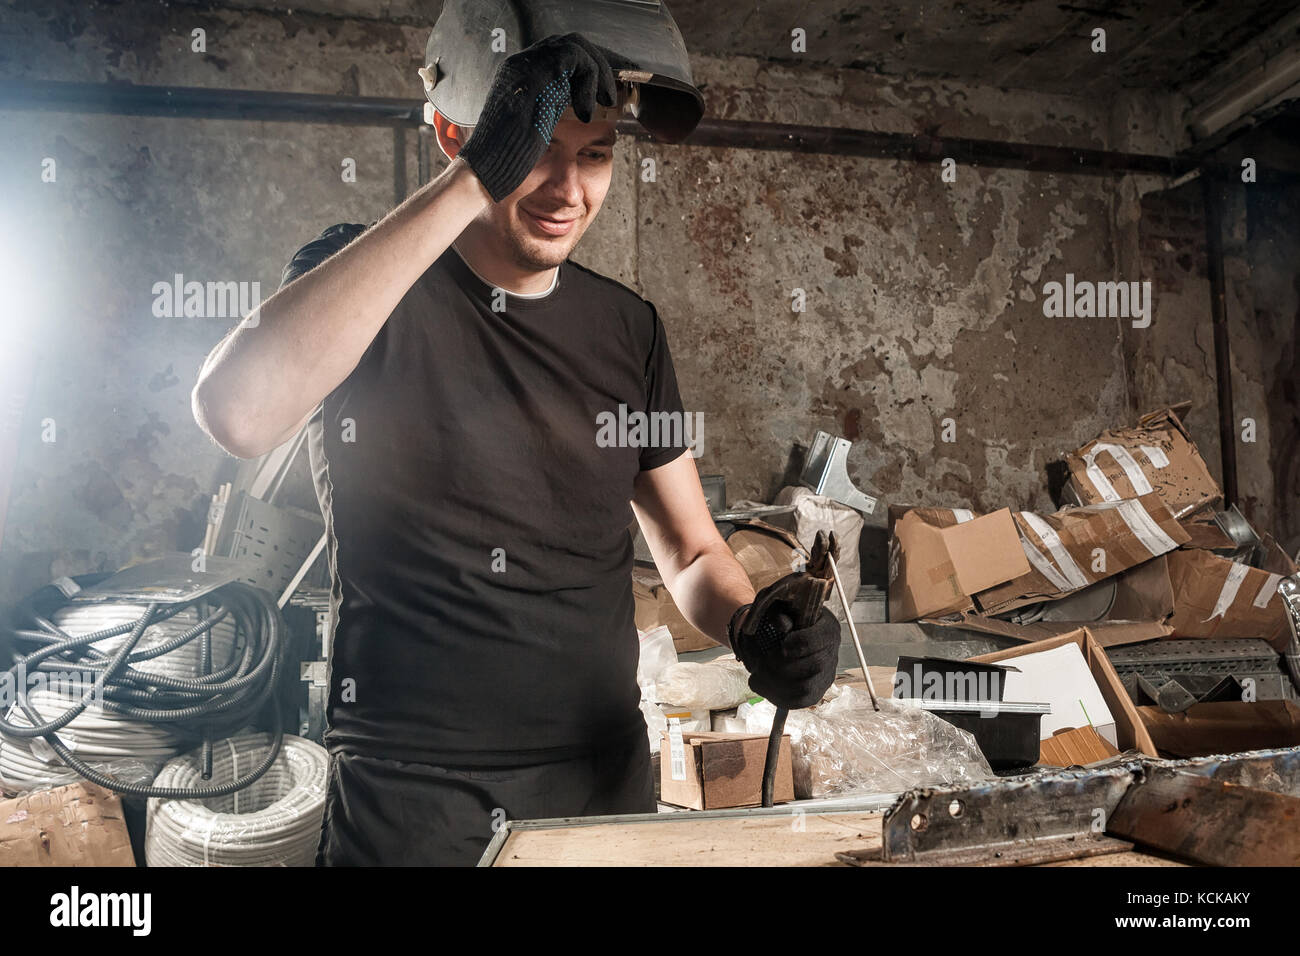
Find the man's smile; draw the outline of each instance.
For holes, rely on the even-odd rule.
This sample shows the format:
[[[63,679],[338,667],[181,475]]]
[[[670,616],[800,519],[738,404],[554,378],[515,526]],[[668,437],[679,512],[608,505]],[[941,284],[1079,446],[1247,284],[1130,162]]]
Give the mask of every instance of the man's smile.
[[[566,217],[534,213],[521,207],[521,212],[526,220],[537,230],[548,236],[562,236],[568,234],[575,226],[580,217]]]

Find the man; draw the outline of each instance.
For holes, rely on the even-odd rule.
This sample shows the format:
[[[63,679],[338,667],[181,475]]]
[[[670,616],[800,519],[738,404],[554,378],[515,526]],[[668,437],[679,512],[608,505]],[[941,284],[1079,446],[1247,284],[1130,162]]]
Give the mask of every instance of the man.
[[[687,619],[747,662],[755,691],[790,707],[815,704],[833,678],[840,630],[827,611],[814,627],[795,632],[780,614],[763,623],[786,637],[773,651],[732,640],[756,595],[710,518],[691,454],[683,447],[607,447],[596,440],[598,415],[618,410],[683,413],[664,328],[650,302],[567,258],[602,206],[610,182],[619,92],[609,52],[573,34],[548,37],[503,61],[472,132],[436,115],[435,128],[449,167],[376,225],[336,225],[294,255],[279,291],[211,353],[193,393],[196,419],[219,445],[241,458],[264,454],[307,426],[313,474],[327,530],[334,628],[327,707],[330,778],[319,864],[474,864],[503,819],[654,811],[653,784],[637,686],[628,515],[638,520],[666,584]]]

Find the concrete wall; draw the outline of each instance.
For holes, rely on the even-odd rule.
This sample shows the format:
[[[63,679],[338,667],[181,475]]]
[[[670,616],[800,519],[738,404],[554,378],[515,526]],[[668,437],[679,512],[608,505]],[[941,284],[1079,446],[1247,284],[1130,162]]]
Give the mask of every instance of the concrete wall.
[[[1300,546],[1300,357],[1296,350],[1300,321],[1300,195],[1294,184],[1233,181],[1225,187],[1223,234],[1233,409],[1240,509],[1259,532],[1272,532],[1292,555]],[[1125,362],[1132,370],[1136,404],[1145,410],[1189,398],[1196,403],[1186,422],[1216,478],[1222,481],[1222,451],[1219,431],[1214,344],[1205,248],[1206,240],[1202,184],[1194,180],[1175,189],[1153,191],[1142,198],[1140,229],[1142,272],[1156,283],[1158,309],[1151,329],[1126,334]],[[1276,169],[1300,172],[1300,147],[1280,148],[1258,133],[1234,145],[1222,158],[1232,168],[1247,154]]]
[[[1132,418],[1136,397],[1123,363],[1121,320],[1046,319],[1040,307],[1043,283],[1065,277],[1138,280],[1142,179],[960,168],[955,183],[941,182],[939,167],[890,161],[624,143],[610,199],[574,258],[629,283],[655,302],[667,325],[687,408],[705,413],[703,472],[725,474],[731,498],[767,498],[778,489],[797,446],[821,428],[855,440],[850,471],[862,486],[896,502],[1050,509],[1043,466],[1102,428]],[[208,496],[234,465],[199,432],[189,414],[189,392],[203,357],[232,321],[154,316],[152,286],[173,277],[260,283],[269,295],[291,251],[333,222],[377,219],[417,185],[415,137],[379,128],[0,112],[7,240],[22,247],[28,273],[41,279],[36,310],[17,319],[29,332],[36,376],[22,413],[21,440],[0,564],[0,601],[60,574],[111,568],[200,541]],[[415,97],[427,30],[419,25],[223,9],[15,4],[0,27],[2,76]],[[1109,103],[922,81],[701,57],[693,63],[713,115],[1168,153],[1177,145],[1173,107],[1135,97]],[[206,30],[207,53],[190,52],[190,30]],[[41,182],[41,162],[57,161],[57,182]],[[343,158],[356,160],[357,182],[341,180]],[[806,290],[807,311],[791,312],[793,289]],[[637,175],[645,158],[656,160],[655,182]],[[41,441],[46,418],[56,422],[56,441]],[[942,441],[943,419],[952,419],[956,441]]]

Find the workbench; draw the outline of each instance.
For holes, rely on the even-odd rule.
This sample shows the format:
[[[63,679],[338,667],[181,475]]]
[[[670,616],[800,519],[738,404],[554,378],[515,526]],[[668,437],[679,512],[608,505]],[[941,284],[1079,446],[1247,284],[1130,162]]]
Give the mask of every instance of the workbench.
[[[1219,865],[1300,865],[1300,834],[1293,822],[1300,814],[1300,747],[1180,760],[1120,757],[1092,767],[1039,772],[973,783],[967,787],[914,789],[903,793],[800,800],[773,807],[504,822],[480,860],[480,866],[865,866],[948,865],[1183,866],[1182,860]]]
[[[851,851],[874,851],[878,855],[881,846],[883,809],[814,808],[820,801],[801,801],[767,810],[756,809],[628,815],[618,817],[545,820],[508,824],[489,847],[480,866],[850,866],[835,855]],[[1187,865],[1164,857],[1135,850],[1045,864],[1049,866],[1182,866]],[[856,865],[892,866],[877,859]]]

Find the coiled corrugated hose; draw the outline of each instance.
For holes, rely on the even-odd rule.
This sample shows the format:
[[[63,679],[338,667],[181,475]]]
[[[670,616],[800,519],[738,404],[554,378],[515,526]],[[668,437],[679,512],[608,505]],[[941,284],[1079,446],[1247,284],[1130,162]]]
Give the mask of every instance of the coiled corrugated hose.
[[[210,798],[234,793],[262,777],[274,763],[281,749],[282,721],[278,706],[267,707],[271,746],[257,766],[225,783],[190,787],[154,786],[121,780],[76,756],[57,733],[96,705],[103,707],[103,718],[117,716],[155,724],[182,740],[201,741],[202,780],[211,779],[212,741],[232,735],[254,723],[287,668],[288,647],[283,620],[271,594],[235,581],[187,603],[149,604],[137,619],[74,636],[51,619],[58,604],[67,601],[56,588],[44,587],[19,606],[11,634],[19,650],[27,650],[2,677],[17,695],[16,707],[27,720],[20,722],[13,710],[0,723],[0,733],[11,738],[44,740],[63,762],[87,780],[120,793],[141,797]],[[35,708],[27,677],[36,672],[66,674],[71,670],[94,674],[94,682],[57,716],[48,720]],[[192,678],[166,673],[164,666],[145,670],[132,665],[158,658],[197,641],[201,673]],[[199,620],[154,645],[136,650],[147,628],[176,617],[193,606]],[[235,642],[217,642],[229,648],[228,658],[213,665],[213,629],[229,618],[235,623]]]
[[[328,757],[324,747],[295,736],[285,734],[281,751],[270,770],[248,789],[216,799],[149,799],[145,852],[148,866],[313,866],[323,817],[327,779]],[[219,779],[232,779],[241,767],[261,760],[274,743],[268,733],[250,733],[216,743],[213,775]],[[198,781],[202,774],[199,755],[194,753],[172,759],[159,774],[155,786],[183,790]]]

